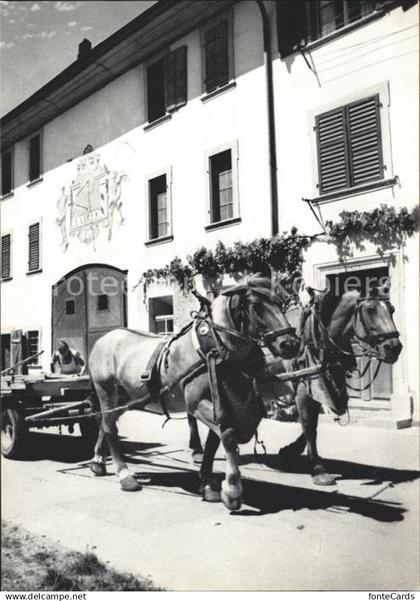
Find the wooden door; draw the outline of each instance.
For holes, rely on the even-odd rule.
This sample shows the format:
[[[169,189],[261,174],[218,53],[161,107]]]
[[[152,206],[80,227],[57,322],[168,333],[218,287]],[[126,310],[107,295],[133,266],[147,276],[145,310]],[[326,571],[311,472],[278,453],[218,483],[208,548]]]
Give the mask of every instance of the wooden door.
[[[76,349],[87,359],[96,340],[112,329],[126,325],[126,296],[125,291],[126,273],[112,267],[101,266],[87,266],[73,272],[64,278],[53,287],[52,320],[52,340],[54,350],[59,339],[64,339],[71,347]]]

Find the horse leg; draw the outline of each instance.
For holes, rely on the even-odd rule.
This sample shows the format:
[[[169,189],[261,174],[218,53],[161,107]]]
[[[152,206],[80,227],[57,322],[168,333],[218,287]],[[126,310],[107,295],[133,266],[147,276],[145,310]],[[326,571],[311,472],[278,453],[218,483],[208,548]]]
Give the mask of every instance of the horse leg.
[[[188,415],[188,423],[190,432],[189,447],[192,452],[192,458],[193,462],[197,464],[201,464],[203,460],[203,450],[199,434],[197,422],[196,418],[192,415]]]
[[[230,510],[238,510],[241,505],[243,489],[241,481],[241,476],[238,464],[238,448],[235,434],[233,428],[227,428],[222,432],[221,437],[222,443],[225,451],[226,459],[226,472],[225,479],[222,483],[221,498],[224,505]]]
[[[316,441],[317,435],[317,429],[319,413],[319,404],[311,398],[307,392],[305,385],[300,384],[297,391],[296,402],[304,435],[308,446],[308,454],[312,467],[312,479],[315,485],[332,485],[336,483],[335,477],[328,473],[318,453]]]
[[[281,448],[278,453],[279,457],[282,462],[287,462],[298,456],[302,454],[306,448],[307,442],[304,434],[302,433],[295,441]]]
[[[217,502],[221,500],[220,489],[220,485],[213,475],[213,465],[215,454],[220,443],[220,438],[213,430],[209,430],[205,445],[203,460],[200,470],[200,492],[203,496],[203,500],[209,502]]]
[[[141,490],[141,486],[130,472],[121,454],[116,423],[119,416],[116,411],[102,414],[101,428],[104,437],[104,441],[108,447],[120,481],[120,486],[123,491],[136,491]],[[118,388],[113,382],[112,385],[107,389],[100,385],[96,384],[96,390],[100,403],[101,408],[105,410],[114,409],[118,409]]]
[[[106,467],[107,446],[106,446],[104,434],[101,427],[99,427],[98,439],[95,445],[94,452],[94,456],[89,466],[91,470],[95,476],[102,476],[107,474]]]

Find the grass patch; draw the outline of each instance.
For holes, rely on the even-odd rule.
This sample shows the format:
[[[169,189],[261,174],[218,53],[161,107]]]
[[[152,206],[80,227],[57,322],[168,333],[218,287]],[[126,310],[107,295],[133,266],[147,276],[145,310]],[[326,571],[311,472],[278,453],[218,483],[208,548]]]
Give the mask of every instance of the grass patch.
[[[61,591],[139,591],[164,590],[155,586],[153,582],[148,579],[116,571],[98,558],[94,552],[77,553],[68,551],[59,545],[43,537],[36,536],[8,522],[2,521],[2,568],[1,589],[5,591],[22,590],[38,591],[42,590]]]

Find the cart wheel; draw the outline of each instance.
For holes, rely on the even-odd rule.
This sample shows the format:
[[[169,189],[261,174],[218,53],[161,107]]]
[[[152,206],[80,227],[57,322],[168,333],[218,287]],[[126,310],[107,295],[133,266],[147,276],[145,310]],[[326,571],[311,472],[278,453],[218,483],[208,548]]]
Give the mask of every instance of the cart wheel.
[[[1,452],[3,456],[11,459],[20,457],[23,453],[24,449],[24,444],[27,433],[27,428],[23,417],[17,410],[9,408],[3,408],[1,414]]]
[[[95,418],[91,418],[89,419],[84,419],[79,422],[79,426],[82,437],[84,443],[89,449],[93,450],[94,447],[98,438],[99,428],[97,422]]]

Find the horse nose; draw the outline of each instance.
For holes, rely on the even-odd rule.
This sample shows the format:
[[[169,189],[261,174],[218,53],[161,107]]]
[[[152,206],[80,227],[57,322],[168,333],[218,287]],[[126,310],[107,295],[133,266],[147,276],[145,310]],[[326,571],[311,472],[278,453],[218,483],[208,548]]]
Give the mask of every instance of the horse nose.
[[[400,341],[398,339],[394,339],[394,340],[387,341],[384,345],[384,349],[387,354],[392,354],[398,356],[402,349],[402,345]]]

